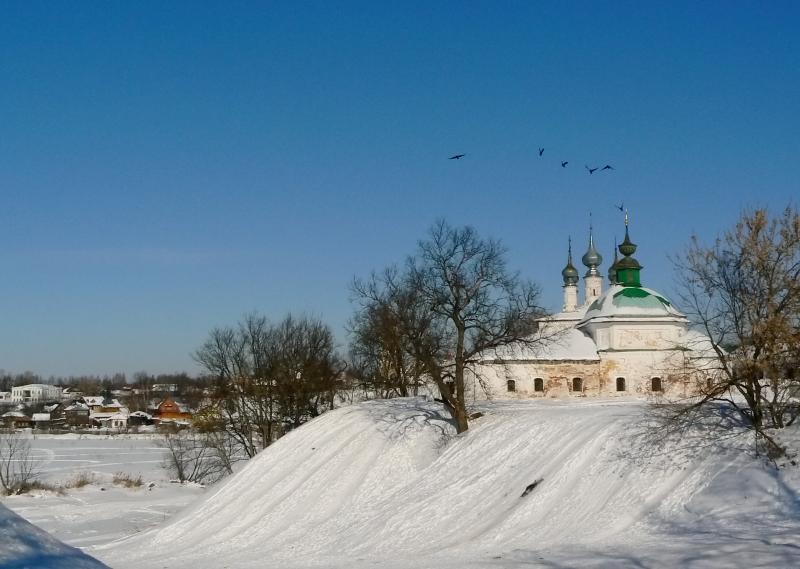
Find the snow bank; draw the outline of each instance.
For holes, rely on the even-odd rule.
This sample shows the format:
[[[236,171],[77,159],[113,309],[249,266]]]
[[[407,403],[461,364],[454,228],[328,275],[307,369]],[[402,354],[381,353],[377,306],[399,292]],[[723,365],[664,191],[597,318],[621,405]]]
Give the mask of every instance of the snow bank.
[[[647,408],[643,403],[614,400],[489,402],[481,406],[484,416],[473,422],[469,432],[456,437],[437,404],[406,399],[370,402],[328,413],[295,431],[259,455],[209,497],[160,528],[97,549],[93,552],[115,568],[322,567],[507,567],[522,566],[563,567],[585,566],[604,567],[800,567],[800,506],[793,481],[764,467],[740,449],[694,452],[681,441],[657,452],[642,452],[637,433]]]
[[[107,566],[74,548],[67,546],[40,529],[13,513],[4,506],[0,504],[0,566],[4,569],[100,569]]]

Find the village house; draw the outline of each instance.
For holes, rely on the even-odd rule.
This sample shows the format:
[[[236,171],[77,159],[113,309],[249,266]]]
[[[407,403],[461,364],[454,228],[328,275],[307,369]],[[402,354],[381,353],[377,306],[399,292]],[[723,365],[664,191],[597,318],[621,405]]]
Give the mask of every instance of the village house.
[[[192,419],[192,414],[187,405],[177,402],[170,397],[167,397],[158,404],[155,413],[155,420],[160,423],[168,422],[181,423],[187,423]]]
[[[49,430],[51,426],[51,418],[50,413],[32,413],[31,419],[32,427],[38,430]]]
[[[2,422],[3,427],[9,429],[19,429],[30,428],[32,425],[32,419],[20,411],[10,411],[0,415],[0,422]]]
[[[76,401],[64,408],[64,414],[65,424],[69,427],[87,427],[92,425],[89,407],[82,403]]]

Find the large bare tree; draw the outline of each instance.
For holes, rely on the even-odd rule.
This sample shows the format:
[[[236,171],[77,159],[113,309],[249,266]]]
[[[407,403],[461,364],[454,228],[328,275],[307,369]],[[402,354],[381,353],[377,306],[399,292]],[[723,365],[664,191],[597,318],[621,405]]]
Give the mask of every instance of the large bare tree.
[[[468,372],[478,374],[479,362],[504,346],[536,343],[536,318],[545,314],[539,305],[539,291],[533,284],[522,280],[506,267],[506,250],[498,240],[481,238],[472,227],[452,227],[441,219],[430,229],[428,238],[419,242],[417,252],[407,260],[404,270],[390,269],[365,281],[356,280],[353,289],[359,302],[361,314],[372,312],[387,311],[403,340],[399,344],[429,380],[437,386],[443,403],[453,417],[458,433],[468,430],[467,398],[465,377]]]
[[[734,227],[723,234],[712,244],[704,245],[696,237],[692,239],[684,255],[676,261],[681,285],[681,300],[690,317],[711,338],[713,345],[713,373],[707,374],[697,386],[701,395],[679,409],[681,415],[688,415],[712,402],[722,402],[736,410],[743,422],[774,452],[780,454],[782,448],[766,430],[790,426],[800,414],[797,398],[800,385],[798,371],[800,360],[800,215],[794,207],[788,207],[781,213],[773,216],[765,208],[744,212]]]

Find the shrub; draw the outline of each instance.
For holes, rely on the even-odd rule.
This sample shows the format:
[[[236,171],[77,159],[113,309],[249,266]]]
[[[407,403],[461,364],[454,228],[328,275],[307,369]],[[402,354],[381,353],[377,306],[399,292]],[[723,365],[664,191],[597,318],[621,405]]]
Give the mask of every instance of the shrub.
[[[15,491],[16,494],[24,494],[36,490],[38,490],[54,492],[58,494],[64,494],[64,488],[59,485],[45,482],[35,479],[21,483]]]
[[[85,471],[82,471],[75,474],[73,478],[67,483],[66,488],[81,488],[86,486],[95,482],[95,477],[93,473]]]
[[[137,488],[143,486],[143,480],[141,475],[134,476],[130,474],[122,472],[116,472],[113,477],[113,482],[114,484],[123,486],[127,488]]]

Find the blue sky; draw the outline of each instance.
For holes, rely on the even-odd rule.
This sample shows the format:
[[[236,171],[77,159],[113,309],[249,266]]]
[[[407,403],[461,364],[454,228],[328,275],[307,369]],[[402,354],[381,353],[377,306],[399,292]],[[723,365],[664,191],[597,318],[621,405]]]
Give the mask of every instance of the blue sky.
[[[591,210],[599,249],[609,259],[614,237],[623,235],[622,218],[612,205],[624,201],[631,211],[631,233],[639,248],[643,283],[669,293],[674,283],[667,255],[679,253],[692,231],[707,239],[732,224],[744,206],[782,207],[800,195],[800,60],[798,3],[488,2],[253,2],[22,2],[0,4],[0,369],[48,374],[197,371],[190,355],[214,326],[232,324],[254,309],[276,319],[289,312],[317,315],[331,324],[344,345],[351,279],[405,258],[437,217],[472,226],[508,245],[510,265],[542,285],[547,306],[559,309],[567,236],[573,235],[577,257],[584,252]],[[617,170],[589,176],[582,166],[607,163]],[[445,159],[454,153],[467,153],[460,162]]]

